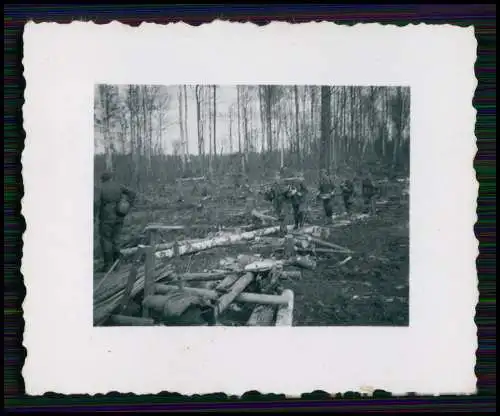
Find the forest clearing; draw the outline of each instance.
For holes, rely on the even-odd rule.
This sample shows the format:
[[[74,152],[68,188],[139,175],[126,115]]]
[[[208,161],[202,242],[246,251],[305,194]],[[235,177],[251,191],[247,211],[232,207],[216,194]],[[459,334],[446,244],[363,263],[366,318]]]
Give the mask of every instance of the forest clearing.
[[[104,151],[95,154],[95,196],[99,195],[99,174],[112,170],[117,180],[134,189],[138,195],[124,221],[120,236],[121,256],[110,269],[103,270],[98,220],[94,224],[94,325],[163,325],[290,326],[374,325],[397,326],[409,325],[409,94],[401,87],[293,87],[272,86],[236,87],[236,103],[229,106],[227,115],[219,113],[224,100],[217,101],[217,86],[190,86],[195,123],[189,124],[187,86],[171,87],[176,93],[161,91],[161,87],[133,86],[124,87],[101,86],[96,95],[96,124]],[[277,171],[285,168],[291,177],[298,171],[308,191],[304,201],[305,216],[303,224],[294,228],[292,205],[285,204],[286,233],[282,231],[273,204],[264,196]],[[348,176],[354,183],[352,207],[347,210],[340,193],[332,194],[333,212],[330,221],[325,221],[325,213],[317,192],[319,167],[333,176],[337,185]],[[162,135],[168,124],[168,107],[177,100],[179,140],[172,144],[172,155],[162,148],[166,142]],[[377,189],[372,210],[366,210],[360,181],[368,174]],[[192,155],[188,148],[189,133],[195,132],[199,155]]]

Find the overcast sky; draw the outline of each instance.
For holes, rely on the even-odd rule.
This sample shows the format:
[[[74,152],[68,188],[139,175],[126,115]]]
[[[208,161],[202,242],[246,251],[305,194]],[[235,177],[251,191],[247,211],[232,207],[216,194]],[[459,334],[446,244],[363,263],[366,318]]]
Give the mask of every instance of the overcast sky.
[[[229,110],[232,105],[236,108],[237,99],[236,86],[217,86],[216,95],[217,117],[217,123],[216,128],[218,153],[222,151],[226,154],[229,150]],[[180,139],[179,111],[179,86],[167,86],[164,90],[167,94],[169,98],[169,102],[168,109],[166,113],[166,120],[168,124],[162,135],[163,148],[168,153],[172,153],[174,142]],[[187,127],[189,153],[198,154],[198,143],[196,104],[194,86],[187,85],[187,104],[188,108]],[[249,123],[249,128],[260,129],[259,101],[255,99],[250,102],[249,108],[251,108],[249,116],[252,120]],[[103,152],[102,140],[102,136],[98,130],[96,130],[96,151],[99,153]],[[233,135],[234,151],[236,151],[237,141],[237,124],[235,120],[233,123]],[[126,86],[119,86],[120,94],[124,99],[126,92]],[[205,142],[208,151],[208,121],[205,131]],[[159,127],[154,123],[153,128]]]
[[[230,128],[229,115],[231,106],[236,113],[237,101],[237,91],[236,86],[217,86],[216,95],[217,117],[217,153],[226,153],[230,152],[229,135]],[[160,95],[168,97],[168,104],[165,114],[165,121],[163,122],[162,145],[163,151],[169,154],[173,153],[174,145],[180,138],[179,111],[179,92],[182,87],[177,85],[171,86],[160,86]],[[188,112],[187,123],[188,149],[191,154],[198,154],[198,146],[197,117],[195,93],[195,85],[187,85],[187,100]],[[260,149],[262,138],[258,92],[258,88],[250,88],[247,93],[249,94],[249,103],[247,107],[248,130],[254,130],[257,149]],[[280,100],[286,113],[293,114],[294,110],[294,104],[293,95],[290,89],[288,98]],[[95,151],[101,154],[104,150],[102,132],[96,127],[95,132]],[[233,120],[232,128],[233,144],[233,151],[238,151],[238,128],[235,114]],[[117,88],[124,104],[128,89],[126,85],[121,85]],[[159,136],[159,122],[153,118],[153,135],[155,141]],[[208,120],[205,124],[205,149],[208,153],[209,145]],[[380,116],[382,115],[382,101],[375,104]],[[299,102],[301,111],[305,104],[308,109],[310,104]],[[368,94],[370,90],[363,88],[361,94]],[[299,97],[303,96],[302,87],[299,87]],[[391,137],[392,125],[391,125],[388,132]],[[214,91],[210,87],[210,94]],[[208,87],[203,90],[208,92]],[[118,124],[116,129],[120,129]]]

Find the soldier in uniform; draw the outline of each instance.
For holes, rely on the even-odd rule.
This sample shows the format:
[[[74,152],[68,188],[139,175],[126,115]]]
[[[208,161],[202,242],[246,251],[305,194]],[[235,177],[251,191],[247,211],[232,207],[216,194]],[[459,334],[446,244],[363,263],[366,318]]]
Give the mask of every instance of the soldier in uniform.
[[[362,181],[362,194],[364,205],[365,212],[369,212],[372,214],[376,214],[375,200],[375,196],[377,189],[368,174]]]
[[[341,190],[344,203],[344,206],[347,213],[349,213],[351,209],[352,205],[352,198],[354,194],[354,185],[352,180],[348,178],[347,178],[342,182],[341,186]]]
[[[265,199],[273,204],[274,212],[278,219],[280,227],[280,231],[282,234],[286,232],[285,219],[284,205],[285,201],[284,188],[283,184],[281,180],[281,174],[276,172],[275,178],[273,182],[269,188],[265,191],[264,195]]]
[[[99,224],[100,243],[103,254],[104,264],[101,271],[107,271],[120,256],[120,251],[119,240],[125,216],[128,214],[127,204],[131,205],[135,199],[136,193],[128,188],[114,181],[113,176],[111,172],[104,172],[101,176],[101,188],[97,205]]]
[[[319,184],[318,188],[319,192],[319,197],[322,201],[325,215],[327,223],[331,223],[332,219],[333,211],[333,200],[335,188],[334,182],[332,178],[324,168],[320,172]]]
[[[301,174],[298,179],[288,186],[286,197],[291,203],[293,211],[294,221],[294,229],[298,229],[304,225],[306,209],[306,202],[308,191],[304,179]]]

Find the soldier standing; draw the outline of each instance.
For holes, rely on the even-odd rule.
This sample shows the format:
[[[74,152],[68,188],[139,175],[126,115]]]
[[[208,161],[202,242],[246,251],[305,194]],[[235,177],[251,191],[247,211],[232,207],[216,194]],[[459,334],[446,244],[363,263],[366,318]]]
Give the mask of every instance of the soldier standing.
[[[333,211],[333,200],[335,188],[334,181],[324,168],[320,171],[319,186],[318,188],[319,192],[319,197],[323,203],[323,207],[327,223],[331,223],[332,219]]]
[[[101,188],[99,196],[98,204],[99,232],[101,249],[103,253],[104,264],[102,270],[104,272],[110,269],[111,265],[120,257],[120,249],[119,240],[123,225],[125,216],[127,215],[131,205],[135,199],[136,193],[128,188],[114,181],[113,176],[111,172],[106,172],[101,175]]]
[[[342,182],[341,186],[341,190],[345,209],[348,214],[351,210],[352,204],[352,198],[354,194],[354,185],[351,179],[347,178]]]
[[[294,221],[294,229],[296,230],[304,225],[306,208],[306,202],[308,191],[304,179],[301,174],[298,179],[288,187],[287,194],[287,198],[291,203],[293,211]]]
[[[372,215],[376,213],[375,200],[375,195],[377,191],[376,187],[373,183],[369,175],[366,175],[362,182],[362,195],[364,203],[365,212],[370,212]]]
[[[280,227],[280,233],[283,234],[286,232],[285,219],[284,205],[285,199],[283,186],[280,173],[276,173],[275,178],[270,188],[266,190],[264,195],[266,200],[272,203],[273,205],[274,212],[278,219]]]

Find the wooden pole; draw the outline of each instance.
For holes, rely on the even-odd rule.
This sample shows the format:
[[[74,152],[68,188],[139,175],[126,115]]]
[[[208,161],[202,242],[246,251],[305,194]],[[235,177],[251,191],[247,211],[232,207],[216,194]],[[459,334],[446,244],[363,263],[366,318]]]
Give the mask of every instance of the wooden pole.
[[[123,310],[126,308],[129,302],[131,293],[135,282],[137,278],[138,270],[139,265],[138,264],[141,259],[144,252],[142,249],[137,252],[131,267],[128,278],[126,287],[120,305],[120,309]]]
[[[216,310],[215,309],[216,315],[220,315],[235,299],[250,283],[254,280],[255,276],[253,273],[247,273],[236,281],[231,288],[230,292],[220,297],[217,302],[215,306]]]
[[[95,286],[94,292],[97,292],[103,284],[111,274],[117,266],[120,261],[120,259],[117,259],[105,275],[100,281],[96,287]]]
[[[273,326],[273,320],[275,313],[275,307],[268,305],[257,305],[254,309],[247,323],[248,326]]]
[[[154,294],[154,272],[155,264],[154,247],[150,246],[146,246],[144,249],[146,256],[145,270],[144,293],[144,300],[149,296]],[[149,309],[143,305],[143,318],[149,318],[150,316]]]
[[[276,295],[262,294],[243,292],[238,295],[234,300],[235,302],[270,305],[281,305],[288,304],[289,300],[288,298],[281,295]],[[214,300],[218,299],[220,295],[218,291],[216,290],[205,289],[201,288],[186,287],[183,289],[187,292],[200,295],[210,300]],[[178,290],[177,286],[170,285],[156,284],[155,289],[156,293],[161,294],[167,294],[174,290]]]
[[[286,300],[286,304],[279,306],[277,313],[275,326],[292,326],[293,322],[294,297],[293,291],[287,289],[283,291],[281,296]]]

